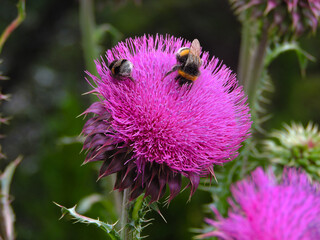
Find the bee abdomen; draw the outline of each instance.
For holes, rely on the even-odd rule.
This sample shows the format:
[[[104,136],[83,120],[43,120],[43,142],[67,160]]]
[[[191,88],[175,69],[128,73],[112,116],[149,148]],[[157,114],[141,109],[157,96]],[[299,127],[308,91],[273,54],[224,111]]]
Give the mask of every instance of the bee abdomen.
[[[118,77],[129,77],[131,76],[132,68],[133,70],[133,65],[129,60],[125,59],[121,59],[119,60],[115,60],[109,65],[109,69],[110,69],[113,76]]]
[[[119,70],[123,76],[130,76],[133,68],[133,64],[129,61],[125,59],[123,59],[120,65]]]
[[[119,75],[120,71],[120,69],[121,65],[117,66],[114,66],[112,69],[113,76],[114,75]]]
[[[182,70],[178,70],[178,72],[179,76],[180,76],[185,79],[192,81],[195,81],[198,77],[198,75],[188,73]]]
[[[198,76],[200,75],[200,71],[198,65],[195,63],[191,63],[189,64],[184,66],[182,70],[190,75],[194,76]]]

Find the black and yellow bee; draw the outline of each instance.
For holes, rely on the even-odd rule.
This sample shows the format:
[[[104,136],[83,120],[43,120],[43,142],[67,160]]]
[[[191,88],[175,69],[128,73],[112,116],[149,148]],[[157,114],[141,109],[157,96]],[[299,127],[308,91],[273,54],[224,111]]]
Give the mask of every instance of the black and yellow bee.
[[[202,63],[202,61],[200,58],[200,51],[201,49],[199,41],[195,38],[192,42],[190,49],[186,47],[180,48],[176,55],[177,64],[169,71],[165,74],[165,77],[175,71],[178,71],[178,75],[176,79],[181,87],[184,84],[193,84],[196,79],[200,76],[200,71],[199,69]]]
[[[117,59],[112,62],[111,63],[108,68],[111,70],[111,73],[113,77],[121,80],[126,79],[126,78],[131,80],[134,81],[134,80],[131,75],[132,74],[133,64],[129,60],[125,59]]]

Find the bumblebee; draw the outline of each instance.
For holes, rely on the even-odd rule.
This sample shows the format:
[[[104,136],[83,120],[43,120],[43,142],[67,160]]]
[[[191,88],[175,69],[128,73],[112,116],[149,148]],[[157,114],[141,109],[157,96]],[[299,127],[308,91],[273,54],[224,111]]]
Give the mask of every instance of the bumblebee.
[[[202,63],[202,61],[200,58],[200,44],[198,40],[194,39],[192,43],[190,48],[184,47],[179,49],[176,55],[177,64],[169,71],[165,74],[165,78],[167,76],[173,72],[178,71],[178,76],[175,78],[178,82],[181,87],[184,84],[193,84],[194,81],[198,78],[200,74],[200,70],[199,69]]]
[[[122,80],[127,78],[133,81],[135,81],[134,80],[131,75],[133,67],[133,65],[129,60],[125,59],[121,59],[117,60],[117,59],[112,62],[111,63],[108,68],[112,71],[111,72],[112,76],[118,79]]]

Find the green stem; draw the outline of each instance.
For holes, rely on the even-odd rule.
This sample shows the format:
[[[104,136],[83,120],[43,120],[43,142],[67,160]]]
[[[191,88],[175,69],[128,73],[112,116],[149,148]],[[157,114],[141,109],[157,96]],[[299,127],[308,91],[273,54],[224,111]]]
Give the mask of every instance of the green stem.
[[[246,80],[250,71],[249,71],[251,64],[252,54],[251,50],[253,46],[254,40],[254,38],[252,28],[249,22],[247,21],[243,23],[241,38],[241,42],[239,59],[238,72],[238,77],[240,84],[245,85],[246,85]]]
[[[121,193],[118,191],[113,191],[113,200],[116,211],[117,216],[121,216],[122,207],[121,200]],[[116,175],[112,175],[111,177],[111,181],[108,182],[108,188],[109,186],[112,190],[115,184],[116,180]]]
[[[252,31],[254,27],[250,27],[250,25],[243,23],[248,26],[243,27],[241,48],[240,52],[239,65],[239,77],[246,93],[248,96],[248,101],[251,111],[251,118],[254,124],[257,117],[256,106],[258,88],[260,85],[262,78],[262,74],[265,66],[266,54],[267,48],[269,43],[268,38],[269,27],[267,24],[264,26],[260,40],[257,42],[256,40],[257,36]],[[240,175],[243,177],[246,173],[249,154],[251,148],[253,143],[251,139],[248,139],[242,151],[242,167]],[[255,128],[253,125],[253,132]]]
[[[251,138],[246,140],[245,145],[241,153],[242,157],[241,169],[240,174],[240,179],[243,179],[247,173],[248,169],[247,170],[249,157],[250,156],[252,148],[252,145],[253,143]]]
[[[82,45],[84,53],[85,62],[87,70],[93,74],[97,73],[94,61],[98,56],[98,52],[94,37],[95,27],[94,13],[93,4],[93,0],[80,0],[80,7],[79,11],[80,21],[80,26],[82,37]]]
[[[256,105],[258,88],[261,82],[263,69],[265,66],[265,60],[266,52],[268,45],[268,27],[266,26],[263,31],[262,36],[258,44],[252,57],[251,66],[249,76],[246,82],[245,86],[246,92],[248,95],[248,100],[251,112],[251,118],[253,122],[253,126],[252,128],[254,132],[256,130],[255,126],[257,117],[257,112]],[[241,174],[242,178],[247,173],[248,161],[250,150],[253,143],[251,138],[246,141],[246,145],[243,150],[245,154],[243,156],[242,169]]]
[[[129,200],[129,189],[125,189],[123,192],[123,197],[121,209],[121,217],[120,221],[121,227],[121,239],[124,240],[131,240],[132,238],[128,226],[128,222],[129,218],[128,217],[129,203],[128,198]]]
[[[256,100],[256,95],[259,84],[262,78],[262,75],[263,69],[265,65],[265,61],[266,51],[269,43],[268,40],[268,26],[265,26],[263,30],[261,38],[253,56],[252,66],[251,77],[247,79],[246,83],[246,87],[248,96],[248,101],[252,109]]]
[[[25,6],[25,0],[19,0],[18,5],[17,3],[18,15],[4,31],[1,35],[0,38],[0,53],[1,53],[3,46],[7,39],[10,35],[21,23],[25,18],[26,17]]]

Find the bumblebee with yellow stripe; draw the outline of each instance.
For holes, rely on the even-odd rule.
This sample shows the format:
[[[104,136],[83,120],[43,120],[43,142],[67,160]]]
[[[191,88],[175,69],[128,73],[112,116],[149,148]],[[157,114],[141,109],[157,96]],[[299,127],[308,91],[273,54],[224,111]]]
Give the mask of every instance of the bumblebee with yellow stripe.
[[[122,80],[126,79],[126,78],[131,80],[134,81],[134,80],[131,75],[133,67],[133,65],[129,60],[125,59],[116,59],[110,64],[108,68],[111,70],[111,74],[114,78]]]
[[[184,47],[179,49],[176,55],[177,64],[169,71],[165,74],[165,77],[172,73],[173,72],[178,71],[178,75],[176,78],[176,82],[177,80],[180,86],[184,84],[193,84],[196,79],[200,76],[200,71],[199,69],[202,63],[202,61],[200,58],[200,49],[201,49],[199,41],[195,38],[192,42],[192,43],[190,48]]]

